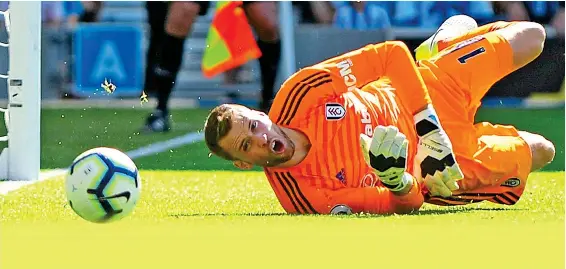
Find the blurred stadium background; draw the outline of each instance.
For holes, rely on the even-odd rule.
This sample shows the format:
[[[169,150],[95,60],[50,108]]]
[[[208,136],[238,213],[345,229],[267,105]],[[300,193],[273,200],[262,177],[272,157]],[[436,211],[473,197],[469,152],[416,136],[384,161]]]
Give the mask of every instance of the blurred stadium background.
[[[368,215],[338,217],[286,216],[261,172],[232,172],[235,168],[229,163],[208,155],[200,131],[210,108],[218,103],[231,101],[256,106],[260,95],[259,64],[252,60],[237,71],[207,79],[202,75],[201,63],[214,8],[198,19],[185,43],[184,61],[171,99],[173,130],[167,133],[142,134],[140,129],[156,102],[140,103],[148,37],[147,15],[144,1],[43,1],[41,76],[41,166],[44,177],[53,178],[9,193],[18,182],[0,181],[0,268],[100,268],[101,260],[106,268],[184,268],[192,266],[196,268],[334,268],[399,267],[438,268],[445,264],[468,268],[564,268],[564,40],[564,2],[427,1],[423,2],[387,1],[367,2],[292,1],[294,16],[279,18],[280,25],[294,26],[295,67],[299,68],[364,45],[394,39],[402,40],[412,49],[430,36],[445,19],[455,14],[468,14],[482,24],[499,20],[532,20],[546,25],[548,38],[542,56],[493,86],[475,120],[514,125],[521,129],[542,134],[555,143],[557,151],[555,159],[545,170],[562,172],[538,172],[529,177],[529,186],[519,204],[509,207],[483,203],[460,207],[440,207],[426,204],[417,214],[384,217]],[[63,186],[64,170],[78,154],[98,146],[114,147],[130,153],[141,172],[143,183],[142,197],[132,217],[111,225],[95,225],[82,221],[68,206]],[[439,240],[446,241],[445,234],[458,236],[450,242],[461,247],[444,248],[439,256]],[[108,77],[118,87],[113,94],[106,94],[100,84]],[[6,108],[8,94],[5,83],[0,79],[0,108]],[[7,72],[8,60],[0,61],[0,75]],[[0,112],[0,137],[7,133]],[[0,42],[5,42],[7,34],[0,24]],[[278,85],[285,79],[284,68],[280,68]],[[8,59],[7,50],[0,48],[0,59]],[[6,10],[8,3],[0,1],[0,10]],[[0,152],[8,144],[0,141]]]
[[[201,64],[208,30],[214,14],[213,7],[193,25],[193,30],[185,44],[184,59],[173,94],[172,107],[182,109],[173,111],[175,132],[167,134],[150,134],[132,143],[132,135],[140,135],[136,131],[141,125],[148,111],[133,110],[127,113],[119,109],[138,108],[150,110],[154,104],[140,105],[139,98],[142,91],[148,30],[146,9],[143,1],[52,1],[43,3],[42,62],[42,146],[42,169],[65,167],[75,155],[93,146],[114,146],[127,150],[174,137],[200,128],[207,110],[217,104],[228,101],[257,106],[260,90],[258,61],[251,61],[237,70],[208,79],[202,75]],[[472,16],[481,24],[501,20],[529,20],[544,24],[547,28],[548,38],[542,55],[526,67],[510,75],[495,85],[486,98],[477,120],[514,124],[520,128],[546,135],[557,144],[557,158],[548,170],[564,170],[564,2],[552,1],[509,2],[471,1],[365,1],[357,2],[335,1],[296,1],[292,3],[294,17],[279,18],[281,24],[294,25],[295,65],[299,68],[364,45],[393,39],[405,41],[411,50],[429,37],[444,20],[455,14],[466,14]],[[207,164],[198,163],[207,154],[203,144],[197,144],[190,148],[142,162],[149,169],[229,169],[229,165],[223,165],[213,160]],[[113,95],[105,94],[99,84],[109,77],[118,88]],[[5,83],[0,83],[0,106],[7,104],[7,91]],[[0,73],[4,73],[8,67],[8,61],[0,61]],[[60,136],[61,129],[69,128],[69,136]],[[6,38],[5,28],[1,26],[0,39]],[[6,10],[9,2],[0,2],[0,9]],[[7,58],[7,50],[0,50],[0,58]],[[282,82],[286,76],[279,74],[278,83]],[[61,122],[75,116],[77,121]],[[179,165],[184,162],[194,166]],[[195,149],[202,154],[194,154]]]

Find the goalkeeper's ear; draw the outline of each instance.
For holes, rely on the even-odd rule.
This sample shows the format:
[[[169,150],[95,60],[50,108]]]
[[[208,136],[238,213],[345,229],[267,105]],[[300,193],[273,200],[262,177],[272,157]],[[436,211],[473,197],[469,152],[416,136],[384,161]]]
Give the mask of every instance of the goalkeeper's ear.
[[[240,161],[238,160],[233,162],[234,166],[242,170],[249,170],[253,168],[253,164],[248,163],[246,162]]]

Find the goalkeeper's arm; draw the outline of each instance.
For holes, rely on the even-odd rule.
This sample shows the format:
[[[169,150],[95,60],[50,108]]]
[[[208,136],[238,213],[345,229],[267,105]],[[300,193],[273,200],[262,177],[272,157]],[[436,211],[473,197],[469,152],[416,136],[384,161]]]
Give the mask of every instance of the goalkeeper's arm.
[[[326,214],[345,213],[398,214],[410,213],[416,211],[422,206],[424,199],[417,181],[412,180],[400,190],[395,192],[386,187],[381,184],[373,187],[364,187],[352,188],[344,187],[336,189],[331,189],[316,187],[310,182],[318,179],[312,176],[305,177],[287,172],[283,173],[275,172],[271,172],[267,174],[270,183],[280,203],[286,212],[293,214]]]
[[[409,173],[408,172],[404,172],[402,177],[401,178],[400,183],[397,190],[393,189],[391,189],[392,193],[396,195],[401,196],[405,195],[409,193],[416,181],[413,176]]]
[[[418,210],[422,205],[424,200],[417,182],[406,170],[406,161],[408,145],[408,140],[395,126],[377,126],[373,132],[374,136],[370,138],[364,135],[360,135],[360,143],[365,160],[374,171],[381,183],[376,187],[325,189],[310,183],[321,179],[314,176],[295,175],[290,172],[274,172],[266,174],[280,202],[287,212],[305,214],[351,213],[357,213],[361,212],[379,214],[406,213]]]
[[[406,171],[407,165],[408,141],[403,133],[402,134],[396,126],[377,126],[374,130],[371,138],[364,134],[360,134],[360,143],[365,161],[375,172],[384,186],[391,190],[391,192],[397,195],[403,195],[409,192],[414,184],[415,180],[413,176]]]

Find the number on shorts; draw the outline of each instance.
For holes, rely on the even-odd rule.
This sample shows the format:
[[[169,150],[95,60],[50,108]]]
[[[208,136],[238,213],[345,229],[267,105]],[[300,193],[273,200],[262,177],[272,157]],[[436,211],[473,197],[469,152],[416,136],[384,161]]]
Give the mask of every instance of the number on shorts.
[[[485,48],[484,47],[480,47],[480,48],[474,50],[458,58],[458,60],[461,64],[465,64],[467,60],[480,54],[485,52]]]

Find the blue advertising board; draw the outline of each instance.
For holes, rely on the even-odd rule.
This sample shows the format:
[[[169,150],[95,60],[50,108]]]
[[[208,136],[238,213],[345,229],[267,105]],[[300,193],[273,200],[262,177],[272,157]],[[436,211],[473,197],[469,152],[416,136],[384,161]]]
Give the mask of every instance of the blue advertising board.
[[[132,25],[108,25],[86,24],[78,27],[75,33],[73,46],[75,58],[74,71],[74,85],[73,90],[76,95],[87,97],[103,97],[108,95],[100,85],[106,80],[116,85],[116,89],[112,96],[119,97],[124,97],[139,96],[142,90],[142,79],[143,73],[141,40],[142,42],[142,34],[140,26]]]

